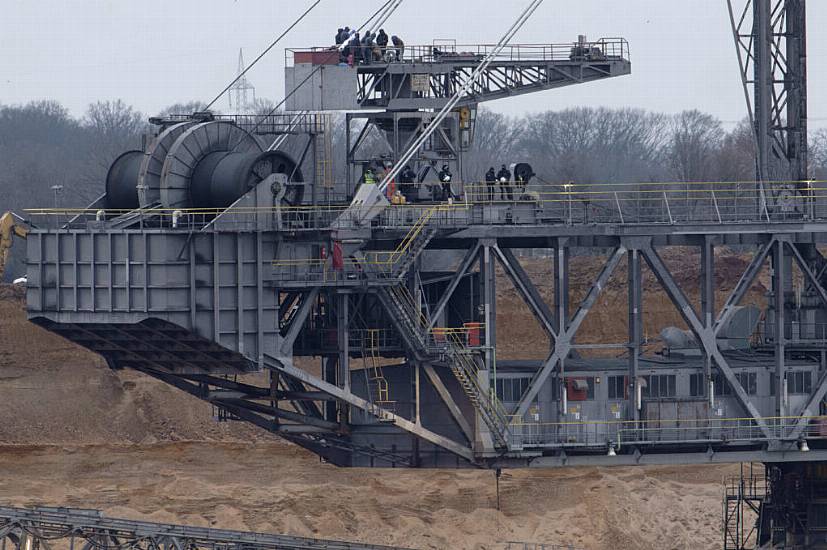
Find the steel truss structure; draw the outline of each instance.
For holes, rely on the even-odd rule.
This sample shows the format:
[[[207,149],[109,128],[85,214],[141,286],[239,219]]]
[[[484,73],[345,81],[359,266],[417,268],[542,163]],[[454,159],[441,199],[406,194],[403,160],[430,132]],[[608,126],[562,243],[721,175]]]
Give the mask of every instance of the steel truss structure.
[[[101,512],[93,510],[45,507],[25,508],[0,507],[0,548],[19,550],[46,550],[66,544],[71,549],[80,545],[83,550],[101,549],[178,550],[188,549],[193,550],[306,550],[315,549],[338,550],[395,550],[392,547],[259,533],[156,523],[104,517]]]
[[[755,130],[758,181],[774,181],[805,182],[808,178],[807,109],[806,0],[727,0],[746,99],[751,121]]]
[[[745,220],[740,223],[577,225],[548,220],[533,207],[531,217],[517,218],[513,205],[483,204],[457,208],[438,206],[391,209],[374,226],[326,233],[320,242],[318,229],[296,230],[289,239],[280,231],[230,229],[220,218],[200,229],[189,227],[146,229],[101,228],[92,233],[71,226],[34,230],[30,242],[29,310],[34,321],[105,356],[113,367],[138,369],[208,401],[234,416],[278,433],[337,463],[406,466],[465,464],[490,467],[563,464],[688,462],[821,459],[819,407],[827,391],[827,378],[822,370],[806,401],[794,407],[780,391],[770,406],[745,390],[719,337],[765,263],[772,261],[773,293],[765,342],[774,347],[774,387],[784,387],[792,356],[823,346],[823,336],[789,333],[792,264],[807,280],[819,311],[827,304],[823,278],[827,264],[818,249],[827,234],[823,218],[767,222]],[[737,421],[709,419],[704,425],[670,426],[641,417],[635,402],[642,361],[643,265],[655,276],[700,345],[704,380],[720,372],[733,392]],[[532,422],[530,409],[541,393],[566,381],[574,354],[588,346],[576,343],[578,330],[623,259],[628,270],[629,334],[626,342],[600,344],[627,349],[628,416],[621,422],[592,423],[578,438],[567,432],[565,404],[544,414],[544,422]],[[548,336],[552,347],[516,406],[507,410],[489,388],[496,371],[496,268],[498,263]],[[753,247],[756,253],[721,309],[715,308],[714,253],[719,246]],[[701,309],[694,307],[661,255],[671,245],[700,249]],[[570,255],[584,249],[609,251],[606,262],[579,307],[572,311],[568,276]],[[404,359],[409,382],[391,381],[390,397],[380,398],[369,389],[392,376],[376,372],[364,383],[354,374],[352,360],[375,354]],[[514,254],[516,248],[548,249],[553,259],[554,303],[547,303]],[[342,267],[313,260],[315,250],[332,242],[335,247],[370,241],[370,248],[356,248]],[[295,355],[323,358],[321,376],[313,376],[293,363]],[[480,342],[469,347],[465,332],[452,333],[449,327],[480,321]],[[392,335],[365,347],[364,334],[391,328]],[[814,444],[807,456],[797,452],[802,437]],[[264,369],[267,380],[249,374]]]
[[[496,45],[457,45],[454,41],[426,46],[417,45],[381,50],[381,60],[372,58],[350,67],[335,66],[340,53],[318,48],[286,50],[287,84],[292,95],[288,107],[292,109],[347,109],[346,127],[348,174],[348,188],[351,193],[365,166],[396,162],[433,121],[439,111],[469,82],[481,61],[496,51]],[[577,43],[537,45],[509,45],[499,52],[457,104],[455,111],[439,127],[410,164],[423,180],[429,167],[447,163],[462,174],[461,153],[467,150],[473,138],[477,106],[483,102],[627,75],[631,72],[629,45],[623,38],[603,38],[590,43],[583,37]]]
[[[434,132],[432,115],[450,102],[489,51],[486,47],[407,47],[354,66],[340,63],[338,50],[294,51],[286,79],[295,111],[350,110],[347,122],[349,175],[340,200],[317,201],[315,191],[283,200],[303,162],[289,163],[253,146],[259,122],[231,131],[250,151],[228,150],[216,139],[186,163],[192,133],[223,135],[231,121],[208,120],[179,136],[163,133],[177,153],[152,182],[161,191],[161,204],[129,211],[107,211],[105,199],[85,212],[30,212],[27,300],[31,320],[104,356],[112,368],[135,368],[218,407],[222,418],[249,421],[342,466],[487,468],[737,462],[772,462],[786,480],[806,464],[827,460],[824,400],[827,390],[827,263],[819,248],[827,245],[827,212],[823,182],[807,182],[803,0],[752,0],[743,12],[732,10],[747,94],[754,83],[759,177],[754,184],[627,184],[592,188],[535,184],[497,201],[488,187],[460,181],[461,202],[388,204],[369,184],[354,190],[360,164],[398,161],[409,145],[431,138],[414,158],[418,173],[440,161],[458,163],[472,129],[476,105],[482,101],[630,73],[627,44],[622,39],[506,49],[455,111]],[[497,270],[502,270],[546,335],[550,347],[544,361],[510,361],[497,355]],[[662,360],[644,354],[645,271],[651,272],[688,329],[686,353]],[[628,329],[625,341],[582,344],[577,336],[619,266],[625,265]],[[760,338],[757,346],[733,347],[732,327],[743,314],[742,301],[769,262],[772,284],[760,327],[739,339]],[[715,251],[725,246],[754,253],[720,309],[716,304]],[[664,256],[671,246],[699,250],[699,304],[693,303]],[[576,308],[569,281],[571,256],[582,253],[606,256],[602,268]],[[549,256],[553,299],[548,302],[517,257],[520,249],[537,249]],[[185,203],[194,188],[215,203],[226,197],[216,179],[224,162],[243,180],[234,203],[217,209]],[[383,154],[359,152],[369,131],[382,133],[388,146]],[[602,362],[582,356],[591,347],[626,352],[622,359]],[[775,503],[777,529],[796,529],[783,521],[793,499]],[[286,133],[294,127],[290,115],[272,122]],[[366,121],[353,143],[350,139],[353,120]],[[744,28],[754,7],[752,40]],[[819,525],[816,512],[799,521]],[[270,159],[263,173],[248,168]]]

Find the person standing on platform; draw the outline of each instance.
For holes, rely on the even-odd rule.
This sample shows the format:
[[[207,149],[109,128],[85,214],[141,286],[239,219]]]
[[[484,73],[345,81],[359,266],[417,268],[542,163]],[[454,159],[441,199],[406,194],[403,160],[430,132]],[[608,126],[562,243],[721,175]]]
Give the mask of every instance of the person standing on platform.
[[[396,61],[399,62],[403,60],[405,44],[398,36],[394,35],[390,38],[395,49]]]
[[[439,181],[441,182],[442,194],[442,199],[445,200],[454,199],[455,197],[452,191],[451,184],[452,179],[452,175],[447,164],[443,165],[441,170],[438,174]]]
[[[489,202],[493,202],[495,197],[495,187],[497,180],[496,172],[493,166],[488,169],[485,175],[485,180],[487,188],[487,197]]]
[[[376,45],[380,47],[382,51],[381,53],[383,58],[386,49],[388,45],[389,39],[388,35],[385,33],[384,29],[380,29],[378,34],[376,37]]]
[[[410,165],[406,165],[403,170],[399,175],[400,187],[401,192],[406,198],[408,202],[413,202],[416,197],[416,191],[415,182],[416,176],[415,172],[411,169]]]
[[[513,200],[513,193],[510,180],[511,178],[511,172],[507,168],[505,164],[502,164],[500,170],[497,174],[497,179],[499,180],[500,188],[500,196],[501,200],[505,200],[507,195],[508,200]]]

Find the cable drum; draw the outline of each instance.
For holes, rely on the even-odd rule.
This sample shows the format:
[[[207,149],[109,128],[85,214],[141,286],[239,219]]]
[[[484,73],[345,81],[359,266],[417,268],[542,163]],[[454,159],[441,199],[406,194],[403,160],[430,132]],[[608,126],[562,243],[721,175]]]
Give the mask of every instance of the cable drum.
[[[115,210],[131,210],[137,208],[139,203],[138,198],[137,185],[140,167],[144,156],[143,151],[133,149],[122,154],[112,163],[107,174],[105,187],[106,193],[106,207]]]
[[[296,170],[296,163],[287,155],[279,151],[272,151],[259,154],[235,152],[216,152],[208,154],[198,163],[193,172],[191,180],[191,199],[194,207],[223,208],[230,205],[270,175],[278,173],[286,174],[290,183],[299,183],[303,181],[300,171]],[[293,185],[289,184],[283,200],[289,204],[300,203],[303,196],[304,185]]]
[[[221,155],[211,156],[215,153],[243,153],[254,158],[262,152],[261,146],[254,136],[230,122],[212,121],[197,124],[185,130],[173,143],[164,162],[161,179],[160,198],[162,206],[169,208],[208,207],[200,201],[205,201],[210,204],[224,202],[231,192],[218,189],[217,197],[212,197],[212,174],[225,157]],[[192,180],[196,167],[209,157],[209,161],[205,168],[199,172],[198,198],[192,195]],[[232,171],[229,164],[225,171]],[[235,170],[242,169],[236,166]]]
[[[198,123],[194,122],[183,122],[164,129],[156,138],[151,141],[146,150],[140,168],[137,187],[139,204],[141,208],[148,208],[160,203],[161,177],[164,163],[168,153],[173,144],[183,132]]]

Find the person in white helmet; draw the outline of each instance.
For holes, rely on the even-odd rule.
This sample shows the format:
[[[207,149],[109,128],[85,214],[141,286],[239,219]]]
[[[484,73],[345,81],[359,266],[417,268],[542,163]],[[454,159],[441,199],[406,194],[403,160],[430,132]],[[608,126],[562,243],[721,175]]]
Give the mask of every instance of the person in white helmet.
[[[513,192],[511,186],[511,172],[507,168],[505,164],[502,164],[501,168],[498,173],[497,176],[500,186],[500,196],[501,200],[505,200],[507,194],[508,200],[513,200]]]
[[[441,170],[438,174],[439,181],[441,182],[442,192],[442,196],[443,200],[453,199],[455,196],[452,191],[451,184],[452,179],[452,175],[447,164],[443,165]]]

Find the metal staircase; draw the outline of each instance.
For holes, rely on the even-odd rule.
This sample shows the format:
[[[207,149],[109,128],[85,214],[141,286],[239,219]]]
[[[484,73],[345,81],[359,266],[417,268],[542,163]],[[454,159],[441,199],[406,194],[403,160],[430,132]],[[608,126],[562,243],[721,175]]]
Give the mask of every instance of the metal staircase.
[[[379,288],[380,298],[402,326],[403,337],[416,355],[425,360],[435,360],[446,363],[462,387],[464,392],[490,431],[496,449],[508,449],[510,431],[508,415],[498,398],[490,391],[485,389],[480,381],[479,359],[475,352],[467,348],[457,332],[447,331],[444,339],[436,340],[429,328],[429,320],[416,305],[413,297],[403,285]]]
[[[424,250],[436,234],[436,228],[424,227],[411,237],[404,251],[395,260],[391,268],[391,275],[396,278],[404,275]]]
[[[722,506],[723,510],[723,522],[724,550],[750,550],[758,547],[758,527],[761,522],[761,516],[767,492],[767,485],[764,476],[748,475],[743,474],[739,477],[731,478],[725,481],[725,486]]]

